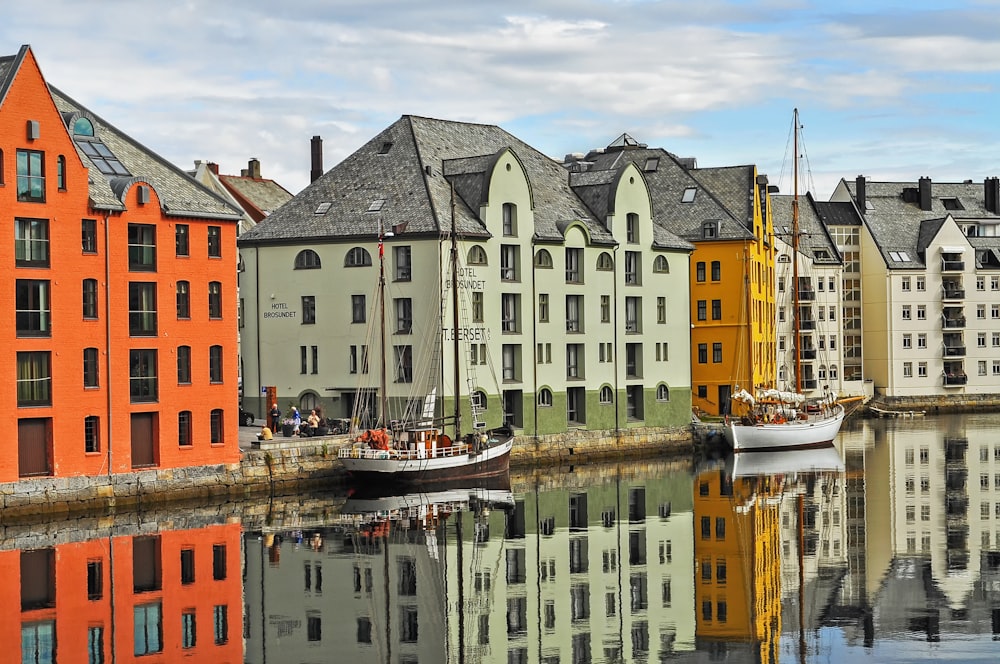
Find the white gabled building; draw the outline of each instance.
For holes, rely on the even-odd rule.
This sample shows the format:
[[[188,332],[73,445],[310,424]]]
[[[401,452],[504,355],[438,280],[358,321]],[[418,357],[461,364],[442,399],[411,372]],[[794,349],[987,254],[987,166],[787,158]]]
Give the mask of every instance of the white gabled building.
[[[842,180],[832,196],[832,201],[851,201],[865,221],[860,234],[863,301],[864,375],[873,380],[876,398],[890,400],[953,397],[965,400],[1000,394],[1000,235],[1000,178],[988,178],[982,183],[934,183],[926,176],[915,183],[872,182],[860,177],[853,181]]]
[[[358,395],[377,396],[382,357],[386,358],[388,407],[393,420],[422,402],[429,389],[437,388],[437,414],[451,414],[455,401],[451,277],[447,267],[453,214],[459,244],[460,403],[469,404],[473,394],[489,426],[507,421],[526,433],[555,433],[571,428],[606,430],[633,427],[684,426],[690,421],[689,243],[657,225],[643,171],[630,162],[576,174],[496,126],[403,116],[240,238],[245,406],[262,415],[275,397],[283,411],[291,402],[303,410],[321,404],[325,417],[374,417],[379,398],[358,413]],[[385,351],[380,340],[381,303],[376,298],[381,249],[385,251]],[[474,416],[467,404],[462,418]]]

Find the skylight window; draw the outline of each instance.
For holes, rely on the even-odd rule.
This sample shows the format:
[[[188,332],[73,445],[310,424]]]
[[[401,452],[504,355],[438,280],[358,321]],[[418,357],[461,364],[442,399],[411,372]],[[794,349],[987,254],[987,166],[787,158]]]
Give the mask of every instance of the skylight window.
[[[380,211],[383,207],[386,199],[376,199],[371,202],[367,212],[376,212]]]
[[[865,207],[867,211],[870,211],[875,209],[873,204],[871,200],[866,200],[865,203]]]
[[[658,167],[659,158],[655,157],[648,157],[645,163],[644,170],[647,172],[653,172],[657,171]]]
[[[315,214],[320,215],[325,214],[330,208],[332,204],[331,202],[321,202],[315,211]]]
[[[890,251],[889,255],[892,260],[898,262],[909,262],[910,260],[907,252],[903,251]]]
[[[682,203],[692,203],[695,199],[697,188],[693,187],[685,188],[682,198]]]
[[[965,210],[961,203],[957,198],[942,198],[941,200],[943,205],[945,209],[950,210]]]
[[[378,154],[383,155],[388,153],[391,149],[394,143],[390,141],[385,141],[387,142],[383,142],[378,151]]]
[[[93,139],[86,140],[77,140],[76,143],[81,149],[91,160],[101,173],[105,175],[126,176],[131,175],[125,167],[101,141]]]

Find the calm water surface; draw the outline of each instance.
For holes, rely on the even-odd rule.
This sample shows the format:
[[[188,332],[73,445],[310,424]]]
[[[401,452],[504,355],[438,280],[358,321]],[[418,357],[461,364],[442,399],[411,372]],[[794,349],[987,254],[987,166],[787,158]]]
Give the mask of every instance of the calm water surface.
[[[26,662],[132,662],[137,658],[169,662],[535,663],[695,661],[828,663],[832,662],[997,661],[1000,650],[1000,440],[997,414],[858,421],[846,425],[835,447],[819,450],[634,461],[512,475],[510,486],[449,488],[416,496],[300,495],[257,502],[81,519],[70,522],[0,525],[0,562],[4,576],[1,626]]]

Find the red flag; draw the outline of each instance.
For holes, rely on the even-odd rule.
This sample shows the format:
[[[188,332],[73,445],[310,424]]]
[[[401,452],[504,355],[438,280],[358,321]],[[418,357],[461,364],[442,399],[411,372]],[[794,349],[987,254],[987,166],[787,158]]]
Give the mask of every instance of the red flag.
[[[380,259],[384,257],[384,248],[382,238],[380,238],[378,247],[379,251],[379,255]]]

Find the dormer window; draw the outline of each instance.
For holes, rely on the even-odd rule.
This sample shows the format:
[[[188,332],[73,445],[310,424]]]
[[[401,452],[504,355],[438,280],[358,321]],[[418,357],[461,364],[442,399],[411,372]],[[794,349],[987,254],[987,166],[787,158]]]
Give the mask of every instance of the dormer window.
[[[81,117],[76,120],[74,124],[73,131],[74,136],[79,136],[94,137],[95,133],[93,125],[91,121],[85,117]]]
[[[381,155],[387,154],[391,149],[394,143],[390,141],[385,141],[387,142],[383,142],[378,151],[378,154]]]
[[[719,237],[720,223],[718,220],[712,220],[702,223],[702,239],[714,239]]]
[[[965,210],[958,198],[942,198],[941,201],[943,205],[946,210]]]

